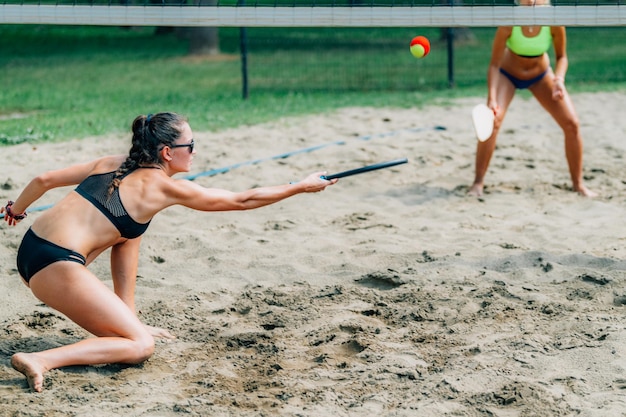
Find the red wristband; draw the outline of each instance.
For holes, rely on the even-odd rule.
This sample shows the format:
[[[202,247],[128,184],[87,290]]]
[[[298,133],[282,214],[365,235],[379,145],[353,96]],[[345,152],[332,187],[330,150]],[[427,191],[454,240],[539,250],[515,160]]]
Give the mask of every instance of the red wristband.
[[[27,217],[27,213],[25,212],[24,212],[20,214],[14,214],[11,209],[11,208],[14,203],[14,202],[9,200],[6,206],[5,207],[6,215],[11,218],[19,221],[22,220]]]

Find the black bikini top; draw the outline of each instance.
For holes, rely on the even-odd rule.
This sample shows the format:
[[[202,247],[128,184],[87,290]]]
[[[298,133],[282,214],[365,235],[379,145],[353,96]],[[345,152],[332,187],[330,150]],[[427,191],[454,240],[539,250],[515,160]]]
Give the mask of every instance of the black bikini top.
[[[91,175],[81,182],[75,190],[79,194],[88,200],[106,216],[113,224],[124,238],[132,239],[141,236],[147,229],[150,223],[139,223],[132,219],[126,210],[120,198],[119,192],[119,188],[114,188],[110,196],[108,192],[109,187],[115,175],[115,171],[111,172]],[[122,178],[131,173],[133,171],[128,171]]]

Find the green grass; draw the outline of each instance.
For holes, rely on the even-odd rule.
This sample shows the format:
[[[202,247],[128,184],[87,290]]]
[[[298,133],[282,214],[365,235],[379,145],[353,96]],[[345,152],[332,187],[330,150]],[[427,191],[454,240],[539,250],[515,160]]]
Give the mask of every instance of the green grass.
[[[223,54],[218,57],[188,57],[187,42],[172,35],[155,35],[154,28],[125,29],[114,27],[13,26],[0,26],[0,71],[2,75],[0,93],[0,144],[11,144],[23,142],[56,141],[129,131],[130,122],[139,114],[168,110],[187,115],[195,130],[219,130],[244,124],[254,124],[286,116],[325,112],[345,106],[416,106],[458,97],[484,95],[486,67],[494,28],[473,28],[475,40],[454,45],[454,88],[448,88],[446,43],[440,39],[441,31],[435,28],[362,29],[320,28],[248,28],[250,93],[249,100],[242,100],[241,63],[238,56],[239,30],[235,28],[220,28],[220,46]],[[570,64],[567,83],[571,91],[626,90],[624,32],[622,28],[568,28]],[[431,55],[417,61],[408,53],[408,43],[415,34],[427,35],[432,43]]]

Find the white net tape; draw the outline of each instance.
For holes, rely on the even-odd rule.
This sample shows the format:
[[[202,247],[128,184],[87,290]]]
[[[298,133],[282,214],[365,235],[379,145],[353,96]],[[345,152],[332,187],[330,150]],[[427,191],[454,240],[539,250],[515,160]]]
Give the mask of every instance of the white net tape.
[[[135,6],[99,5],[32,5],[2,4],[0,8],[0,24],[35,24],[125,26],[256,27],[488,27],[518,25],[579,26],[626,26],[626,5],[535,7],[495,6],[472,7],[468,6],[370,7],[256,7],[208,6]]]

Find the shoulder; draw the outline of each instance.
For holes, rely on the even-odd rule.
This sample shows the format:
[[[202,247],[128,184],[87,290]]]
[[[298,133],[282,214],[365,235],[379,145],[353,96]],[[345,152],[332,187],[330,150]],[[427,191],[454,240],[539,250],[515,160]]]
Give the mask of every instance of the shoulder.
[[[197,196],[205,190],[205,188],[194,182],[187,179],[176,179],[165,176],[165,180],[161,181],[161,186],[164,192],[170,197],[176,200],[185,199]]]
[[[512,36],[513,28],[514,27],[508,26],[504,27],[498,27],[495,34],[494,38],[494,42],[497,44],[504,43]]]
[[[494,52],[497,50],[504,50],[505,46],[512,34],[512,27],[508,26],[504,27],[498,27],[494,36],[493,43]]]
[[[151,202],[154,209],[154,213],[158,212],[170,206],[179,205],[195,208],[199,204],[201,205],[206,198],[206,189],[198,184],[186,179],[175,179],[161,173],[153,172],[145,172],[151,177],[149,182],[149,191],[142,200],[142,204],[147,205]]]
[[[560,36],[564,37],[565,36],[565,32],[566,30],[564,26],[551,26],[550,29],[550,31],[553,37],[557,37]]]
[[[52,188],[69,185],[78,184],[91,175],[99,173],[114,171],[119,165],[123,161],[123,157],[115,156],[109,156],[83,163],[75,164],[71,166],[43,173],[38,176],[38,180],[43,182],[47,187]]]
[[[504,36],[508,37],[512,34],[513,30],[513,26],[500,26],[502,27],[498,27],[496,32],[496,36]]]
[[[109,172],[117,170],[120,166],[126,159],[126,155],[110,155],[108,156],[102,157],[94,160],[89,163],[92,167],[92,171],[95,173],[100,173]]]

